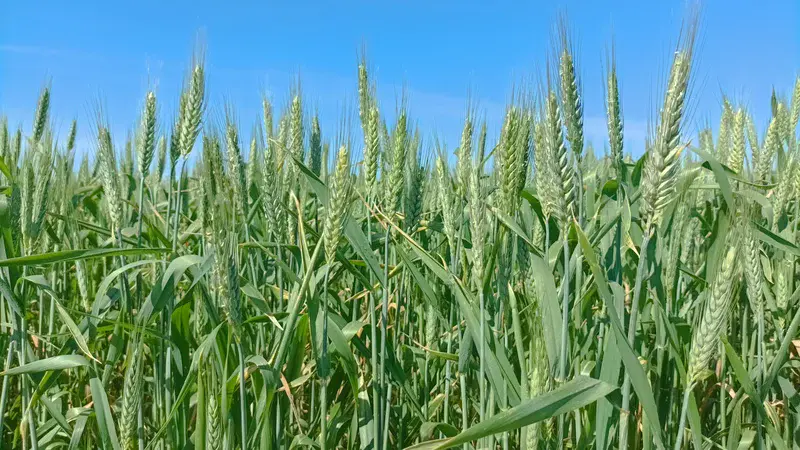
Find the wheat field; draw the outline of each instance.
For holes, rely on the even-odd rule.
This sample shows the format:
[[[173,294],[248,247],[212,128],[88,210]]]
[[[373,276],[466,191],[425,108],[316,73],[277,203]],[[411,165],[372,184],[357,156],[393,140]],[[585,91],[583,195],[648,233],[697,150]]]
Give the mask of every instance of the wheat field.
[[[255,124],[237,122],[234,105],[227,105],[222,120],[210,120],[204,59],[193,57],[179,99],[163,99],[148,91],[126,142],[104,117],[72,124],[64,137],[54,131],[49,85],[41,90],[29,130],[0,122],[0,416],[0,449],[418,449],[741,449],[800,449],[800,290],[798,274],[800,206],[800,79],[772,95],[768,127],[761,128],[744,104],[725,97],[716,127],[696,130],[688,117],[694,76],[696,22],[690,21],[677,38],[642,155],[626,149],[619,74],[612,51],[607,57],[604,84],[607,130],[606,151],[596,155],[584,137],[582,82],[566,28],[555,34],[545,76],[511,95],[496,139],[489,138],[481,112],[467,104],[460,142],[452,149],[419,132],[404,97],[389,124],[366,55],[360,59],[354,122],[328,137],[297,84],[282,105],[263,97],[263,117]],[[75,148],[78,128],[95,140],[86,148]],[[174,101],[174,117],[162,113]]]

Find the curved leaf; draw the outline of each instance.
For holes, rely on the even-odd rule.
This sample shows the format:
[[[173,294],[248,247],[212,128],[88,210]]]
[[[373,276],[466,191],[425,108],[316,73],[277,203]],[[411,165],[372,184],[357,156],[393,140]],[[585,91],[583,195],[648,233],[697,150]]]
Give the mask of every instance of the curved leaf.
[[[552,391],[529,400],[524,401],[516,407],[503,411],[465,430],[452,438],[424,443],[408,447],[407,450],[424,450],[432,449],[441,450],[450,448],[474,441],[484,437],[513,430],[581,408],[592,403],[614,391],[616,388],[608,384],[592,378],[579,376]]]
[[[42,372],[67,369],[79,367],[88,366],[90,362],[84,356],[78,355],[60,355],[54,357],[38,360],[21,366],[15,367],[0,373],[0,375],[14,375],[38,373]]]
[[[169,250],[165,248],[139,248],[141,249],[132,248],[126,249],[114,248],[108,249],[88,249],[66,250],[56,252],[46,253],[0,260],[0,267],[36,266],[43,265],[52,264],[60,262],[81,260],[93,258],[123,256],[135,256],[149,254],[165,253]]]

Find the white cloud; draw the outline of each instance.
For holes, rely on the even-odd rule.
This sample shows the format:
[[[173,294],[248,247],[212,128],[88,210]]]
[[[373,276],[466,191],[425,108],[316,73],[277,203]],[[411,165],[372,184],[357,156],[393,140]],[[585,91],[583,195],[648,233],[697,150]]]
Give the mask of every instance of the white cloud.
[[[51,56],[59,54],[60,51],[52,48],[36,46],[7,44],[0,44],[0,52],[41,56]]]

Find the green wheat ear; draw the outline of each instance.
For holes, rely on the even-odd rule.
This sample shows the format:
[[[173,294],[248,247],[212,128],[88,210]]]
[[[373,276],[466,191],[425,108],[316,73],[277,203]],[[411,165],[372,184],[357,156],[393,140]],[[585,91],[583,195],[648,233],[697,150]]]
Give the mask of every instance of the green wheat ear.
[[[274,147],[274,151],[275,169],[279,171],[282,175],[284,173],[283,169],[286,162],[286,154],[288,150],[289,128],[289,115],[283,115],[280,119],[278,123],[277,137],[274,143],[271,147]]]
[[[140,121],[136,145],[138,170],[143,179],[147,177],[149,172],[155,151],[155,143],[157,107],[156,97],[153,92],[148,92],[145,100],[145,104]]]
[[[286,139],[284,146],[285,151],[282,156],[285,158],[285,166],[283,184],[285,191],[285,196],[284,200],[285,204],[289,204],[289,199],[292,192],[297,193],[298,185],[298,170],[293,158],[303,162],[304,158],[304,138],[303,113],[302,99],[298,88],[296,93],[293,96],[286,123],[284,139]],[[290,243],[294,244],[296,239],[297,219],[288,213],[285,217],[287,234]]]
[[[420,132],[417,130],[414,135],[409,146],[406,166],[405,213],[404,223],[406,231],[412,235],[418,227],[423,210],[423,201],[425,193],[427,173],[420,160],[419,149],[420,151]]]
[[[572,53],[566,35],[566,31],[562,29],[562,50],[560,60],[559,70],[561,85],[561,91],[563,107],[563,116],[567,131],[567,140],[570,144],[570,148],[576,159],[576,163],[580,166],[582,157],[584,144],[583,127],[583,111],[579,83],[577,76]]]
[[[526,115],[516,106],[511,106],[507,110],[496,155],[496,167],[498,179],[500,199],[499,206],[507,214],[513,214],[519,203],[519,192],[527,170],[527,161],[530,150],[530,126]]]
[[[457,209],[460,205],[456,198],[450,173],[445,157],[442,151],[436,162],[436,170],[438,185],[438,194],[439,206],[441,210],[444,232],[451,250],[455,248],[457,220]]]
[[[372,106],[367,113],[366,124],[364,132],[365,133],[364,166],[364,172],[367,196],[374,199],[375,195],[377,194],[376,189],[380,150],[380,135],[379,131],[380,123],[380,117],[377,107]]]
[[[250,141],[250,150],[248,156],[248,160],[246,163],[246,181],[247,191],[245,200],[248,201],[251,194],[258,195],[258,190],[257,186],[260,182],[260,174],[262,170],[261,165],[263,158],[260,154],[261,150],[254,131]]]
[[[397,124],[394,131],[391,159],[391,167],[389,173],[388,179],[386,203],[387,213],[392,212],[401,211],[404,183],[404,173],[408,139],[407,120],[406,111],[402,110],[397,120]]]
[[[487,129],[487,125],[485,120],[481,123],[481,128],[478,139],[477,148],[476,163],[482,165],[483,165],[486,157],[486,149]]]
[[[322,139],[318,115],[315,115],[312,120],[312,125],[309,140],[309,164],[310,168],[315,175],[320,176],[322,163]]]
[[[272,105],[268,98],[264,95],[262,99],[262,109],[264,130],[266,141],[266,146],[272,145],[270,141],[274,138],[273,133],[273,110]]]
[[[516,138],[516,144],[519,149],[517,153],[517,166],[515,192],[518,198],[520,192],[524,189],[529,177],[531,157],[532,157],[533,133],[534,122],[532,110],[528,109],[521,112],[519,129]],[[515,208],[519,208],[519,200],[514,203]]]
[[[436,311],[436,307],[433,302],[429,302],[425,307],[425,323],[424,342],[427,347],[435,351],[439,348],[438,324]]]
[[[795,191],[795,175],[797,171],[797,154],[791,154],[787,156],[788,161],[783,168],[778,168],[777,173],[777,186],[774,191],[773,200],[773,213],[772,226],[773,232],[779,232],[779,222],[783,214],[786,210],[791,198]]]
[[[129,181],[133,179],[134,171],[134,137],[129,133],[127,136],[122,159],[120,162],[120,166],[123,176],[120,180],[121,199],[128,199],[132,191],[131,187],[133,184]]]
[[[35,111],[32,134],[31,138],[32,142],[40,142],[46,129],[49,115],[50,101],[50,91],[49,87],[44,87],[39,97]]]
[[[462,132],[460,143],[456,153],[457,159],[456,165],[457,189],[459,200],[466,198],[469,183],[470,169],[470,165],[472,158],[472,145],[474,128],[471,117],[468,115],[465,120],[464,126]]]
[[[276,161],[276,153],[274,150],[275,145],[269,145],[266,149],[263,156],[263,167],[261,184],[262,202],[264,206],[264,219],[267,235],[272,234],[276,240],[283,235],[282,231],[283,227],[281,197],[279,193],[281,189],[280,183],[281,179],[276,173],[277,162]]]
[[[609,136],[609,146],[612,163],[618,176],[621,176],[621,172],[623,165],[623,119],[622,115],[616,65],[616,61],[612,53],[610,67],[607,74],[606,91],[606,107],[607,125]]]
[[[292,155],[302,161],[304,150],[303,144],[304,136],[302,100],[299,94],[296,94],[292,100],[290,114],[290,135],[289,150],[291,151]],[[292,163],[289,165],[293,166],[295,164]]]
[[[763,269],[761,263],[761,252],[760,243],[754,234],[751,225],[743,227],[742,246],[742,251],[743,255],[740,259],[743,265],[742,270],[744,274],[744,279],[746,283],[747,295],[751,311],[759,318],[763,311],[762,283],[764,279],[763,276]]]
[[[777,322],[779,329],[785,329],[785,317],[789,303],[789,298],[791,297],[790,286],[791,271],[792,269],[785,258],[776,264],[774,276],[775,280],[773,288],[775,297],[775,304],[779,316]]]
[[[53,171],[54,147],[51,134],[47,131],[41,141],[31,141],[27,149],[21,170],[22,181],[21,185],[20,222],[20,229],[24,238],[23,247],[27,254],[32,254],[39,250],[40,244],[46,244],[48,238],[42,239],[45,228],[45,217],[50,201]]]
[[[223,198],[228,189],[228,177],[224,169],[219,136],[214,132],[206,132],[203,137],[202,155],[204,172],[202,182],[205,195],[203,202],[205,215],[203,219],[206,230],[211,233],[208,239],[214,248],[218,243],[218,230],[223,228],[220,222],[224,220],[224,212],[217,207],[218,199]]]
[[[747,139],[751,149],[751,153],[754,159],[754,161],[760,149],[758,134],[752,115],[748,113],[746,116],[746,133]]]
[[[790,113],[785,103],[781,101],[777,107],[777,111],[775,116],[778,120],[778,124],[781,138],[780,140],[782,145],[791,145],[791,137],[793,134],[791,130],[791,122]]]
[[[244,311],[242,306],[239,280],[238,263],[237,253],[235,249],[236,244],[233,242],[224,244],[232,248],[226,251],[227,260],[221,258],[227,269],[227,290],[226,288],[227,297],[225,307],[228,319],[233,326],[238,339],[241,339],[241,329],[244,319]],[[232,235],[231,242],[234,238]]]
[[[550,179],[553,183],[552,187],[553,191],[549,200],[552,204],[550,209],[553,216],[561,221],[562,225],[575,215],[575,194],[574,171],[567,152],[563,137],[561,117],[556,94],[551,90],[548,95],[545,111],[545,137],[547,149],[546,156],[549,160]]]
[[[717,159],[722,162],[728,161],[731,148],[732,136],[732,131],[734,116],[733,108],[730,102],[727,98],[723,98],[723,112],[720,120],[718,140],[715,151]]]
[[[216,373],[216,367],[213,363],[207,365],[209,375],[206,379],[208,387],[207,420],[206,437],[205,435],[207,450],[220,450],[223,448],[224,434],[224,427],[219,396],[221,391],[219,387],[218,377]]]
[[[125,372],[123,391],[121,412],[119,418],[120,440],[123,450],[133,450],[137,448],[136,428],[138,411],[142,400],[142,384],[144,360],[144,346],[141,334],[135,331],[135,336],[128,342],[128,357],[127,368]]]
[[[0,157],[6,160],[10,152],[10,138],[8,126],[8,119],[4,116],[0,116]]]
[[[732,299],[738,264],[739,244],[740,233],[736,227],[729,230],[725,240],[724,252],[704,305],[700,319],[693,333],[687,374],[687,378],[691,384],[698,381],[702,373],[715,356],[719,346],[718,340],[730,311],[729,305]]]
[[[358,65],[358,85],[359,107],[359,116],[366,136],[366,128],[364,125],[368,119],[371,105],[369,79],[368,78],[367,64],[365,55],[363,55]]]
[[[205,79],[204,64],[201,62],[194,65],[189,80],[188,85],[181,95],[181,98],[178,123],[178,129],[179,135],[178,142],[181,155],[185,158],[191,153],[200,130],[200,127],[205,106]]]
[[[740,174],[743,170],[745,154],[745,111],[740,107],[736,112],[731,123],[731,146],[729,156],[727,163],[731,169]]]
[[[664,102],[661,113],[654,143],[648,151],[642,177],[640,216],[646,221],[645,230],[660,224],[663,214],[664,208],[671,202],[674,195],[679,165],[679,157],[683,149],[679,142],[681,124],[683,116],[691,69],[691,47],[677,51],[673,61]]]
[[[537,121],[534,126],[534,155],[535,171],[534,180],[538,197],[541,204],[543,216],[547,219],[553,216],[558,201],[555,197],[554,183],[556,183],[555,177],[554,166],[551,160],[550,149],[548,142],[546,126],[544,121]]]
[[[770,122],[763,145],[754,157],[755,161],[755,169],[754,171],[755,181],[762,184],[770,182],[769,177],[772,168],[774,157],[781,145],[780,140],[780,124],[777,118],[773,117]]]
[[[472,274],[475,284],[475,289],[481,289],[484,269],[484,251],[487,231],[486,212],[486,207],[483,196],[484,195],[483,182],[483,165],[481,159],[477,158],[472,165],[469,182],[470,181],[468,201],[468,206],[470,217],[469,225],[472,244]]]
[[[98,133],[98,159],[100,175],[102,180],[111,223],[112,234],[122,225],[121,222],[122,217],[120,189],[118,183],[116,157],[113,146],[110,133],[107,128],[100,126]]]
[[[668,298],[674,298],[675,293],[674,289],[679,266],[680,248],[683,236],[683,229],[689,217],[688,209],[685,198],[679,198],[677,201],[676,211],[673,217],[667,250],[665,277]]]
[[[796,132],[799,121],[800,123],[800,75],[796,77],[793,91],[792,93],[790,109],[790,124],[789,132],[792,138],[796,137]]]
[[[550,366],[547,354],[543,345],[536,345],[544,340],[544,333],[539,305],[537,300],[536,307],[530,315],[531,337],[529,357],[532,367],[528,370],[530,397],[534,398],[545,393],[548,389],[547,385],[549,376]],[[527,450],[535,450],[540,449],[547,440],[549,431],[547,428],[549,422],[536,422],[528,432],[527,441]]]
[[[350,157],[348,147],[342,144],[337,154],[336,163],[333,176],[332,183],[330,187],[330,195],[325,217],[324,236],[324,246],[326,263],[331,264],[334,262],[339,241],[341,237],[343,227],[347,216],[351,187],[350,189],[351,178]]]
[[[73,120],[71,124],[70,129],[68,135],[66,147],[67,153],[72,153],[75,147],[75,143],[77,130],[77,121]],[[4,154],[3,149],[7,143],[6,141],[8,137],[7,135],[8,133],[7,126],[3,125],[3,129],[0,133],[2,133],[2,137],[0,137],[0,154]]]
[[[246,218],[248,213],[248,204],[246,196],[247,189],[246,178],[244,168],[244,163],[239,141],[237,126],[229,118],[226,128],[226,144],[228,163],[228,170],[230,178],[230,184],[233,189],[233,194],[236,201],[236,209],[241,218]]]
[[[10,154],[11,156],[10,160],[10,164],[16,167],[18,164],[21,153],[22,141],[22,132],[21,128],[17,128],[13,142],[11,146],[11,150]]]

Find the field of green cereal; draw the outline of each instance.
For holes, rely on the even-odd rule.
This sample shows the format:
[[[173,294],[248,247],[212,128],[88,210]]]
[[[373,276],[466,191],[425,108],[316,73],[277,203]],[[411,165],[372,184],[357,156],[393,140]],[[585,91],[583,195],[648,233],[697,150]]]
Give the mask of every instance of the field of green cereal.
[[[608,151],[596,156],[584,139],[582,83],[566,28],[556,34],[545,75],[509,96],[498,140],[487,138],[487,125],[475,108],[467,107],[459,146],[449,149],[420,133],[403,100],[388,124],[365,54],[358,66],[357,120],[336,135],[326,136],[297,83],[284,105],[263,97],[263,118],[256,124],[238,122],[230,104],[222,121],[209,120],[204,59],[193,57],[179,98],[164,99],[149,91],[124,148],[104,118],[72,124],[65,136],[54,133],[49,105],[59,97],[46,86],[32,106],[33,127],[18,130],[0,121],[0,449],[368,449],[797,449],[800,445],[800,290],[798,273],[800,206],[800,81],[774,91],[768,127],[759,129],[745,105],[724,98],[717,126],[694,133],[686,118],[692,91],[696,26],[691,20],[677,35],[641,156],[624,149],[620,83],[613,52],[607,56],[604,84]],[[76,129],[96,137],[89,149],[76,149]],[[162,113],[162,104],[176,106],[174,118]]]

